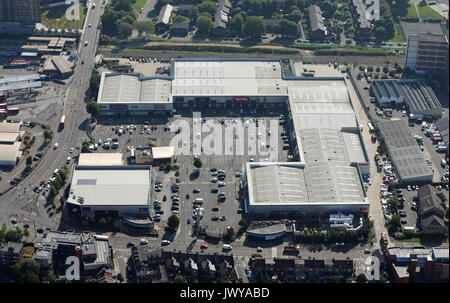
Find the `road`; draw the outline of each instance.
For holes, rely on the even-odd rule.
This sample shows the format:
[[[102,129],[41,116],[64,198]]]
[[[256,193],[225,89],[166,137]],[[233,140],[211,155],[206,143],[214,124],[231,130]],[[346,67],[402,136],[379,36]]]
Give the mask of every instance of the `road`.
[[[21,219],[28,222],[32,222],[35,228],[39,227],[57,229],[59,222],[45,214],[41,215],[39,210],[33,213],[27,212],[27,204],[34,203],[37,195],[32,191],[33,187],[43,179],[49,179],[52,175],[52,171],[65,165],[66,158],[70,155],[69,151],[71,147],[79,146],[82,141],[86,136],[86,123],[88,116],[85,110],[85,93],[89,86],[89,82],[92,71],[99,33],[98,28],[103,9],[101,6],[102,0],[91,0],[88,5],[88,12],[86,18],[77,59],[74,68],[74,73],[72,77],[66,84],[66,94],[63,103],[63,107],[60,109],[59,118],[64,114],[67,118],[65,128],[59,133],[57,129],[58,125],[51,125],[54,135],[50,143],[52,147],[44,156],[37,167],[18,185],[0,198],[0,206],[2,210],[0,214],[0,222],[9,222],[12,217],[17,218],[20,224]],[[52,149],[55,142],[59,145],[57,149]],[[91,3],[96,3],[96,8],[92,9]],[[84,41],[88,41],[88,45],[84,48]],[[91,27],[87,26],[91,23]]]

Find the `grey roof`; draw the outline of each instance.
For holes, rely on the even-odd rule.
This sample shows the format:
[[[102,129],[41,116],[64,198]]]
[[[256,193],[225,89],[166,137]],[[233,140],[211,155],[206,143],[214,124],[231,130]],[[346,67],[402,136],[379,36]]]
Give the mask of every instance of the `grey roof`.
[[[419,147],[417,142],[411,134],[407,121],[401,120],[390,120],[388,121],[381,121],[377,123],[379,129],[389,152],[390,157],[401,180],[406,181],[419,178],[424,179],[432,179],[433,173],[429,167]]]
[[[446,144],[450,143],[449,142],[449,122],[448,118],[442,118],[438,120],[437,120],[435,124],[440,133],[441,136]]]
[[[169,4],[167,4],[161,8],[156,24],[160,24],[160,23],[168,25],[170,18],[173,8],[173,6]]]
[[[156,78],[143,78],[138,74],[123,74],[103,73],[97,101],[99,103],[167,103],[171,101],[171,81],[166,79]]]
[[[34,80],[38,80],[40,79],[40,75],[38,74],[31,74],[33,75],[28,75],[9,77],[0,79],[0,85],[18,82],[29,81]]]
[[[249,226],[247,232],[248,234],[261,235],[269,235],[281,233],[286,232],[286,224],[280,223],[268,224],[267,225],[265,221],[262,225],[257,223],[253,222],[253,224]]]
[[[0,245],[0,252],[7,252],[9,251],[14,254],[19,254],[21,251],[24,245],[20,242],[13,242],[9,241],[9,242],[3,244],[2,242]]]
[[[174,21],[173,28],[173,29],[182,30],[189,30],[189,23],[175,22]]]
[[[72,72],[72,64],[62,56],[53,56],[52,59],[52,61],[55,65],[61,74],[64,74]]]
[[[443,34],[442,29],[439,23],[425,23],[421,22],[421,23],[417,22],[411,23],[413,22],[400,22],[401,25],[406,38],[406,39],[410,36],[415,36],[421,34],[425,34],[429,33],[436,34]]]
[[[315,31],[320,30],[325,32],[326,31],[324,22],[322,18],[322,12],[319,6],[316,5],[312,5],[308,7],[310,21],[311,31]]]
[[[36,81],[34,82],[20,83],[4,85],[0,86],[0,92],[5,91],[9,91],[23,89],[35,88],[39,88],[43,86],[42,85],[41,81]]]
[[[429,184],[419,187],[418,196],[418,214],[420,218],[422,226],[426,227],[430,225],[439,225],[445,227],[443,219],[444,215],[444,211],[440,204],[440,199],[436,195],[435,189]]]
[[[147,206],[149,203],[149,199],[151,183],[150,178],[150,166],[76,166],[73,173],[70,193],[67,202],[79,205],[138,205]]]

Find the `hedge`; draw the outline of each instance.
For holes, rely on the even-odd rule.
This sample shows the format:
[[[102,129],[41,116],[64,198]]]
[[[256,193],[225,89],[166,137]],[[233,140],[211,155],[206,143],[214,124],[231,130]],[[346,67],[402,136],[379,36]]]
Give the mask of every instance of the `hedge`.
[[[235,53],[249,53],[278,54],[298,54],[298,51],[294,50],[284,49],[278,49],[262,48],[254,47],[250,48],[246,47],[231,47],[227,46],[195,45],[152,45],[143,47],[146,50],[185,51],[190,52],[212,52]]]

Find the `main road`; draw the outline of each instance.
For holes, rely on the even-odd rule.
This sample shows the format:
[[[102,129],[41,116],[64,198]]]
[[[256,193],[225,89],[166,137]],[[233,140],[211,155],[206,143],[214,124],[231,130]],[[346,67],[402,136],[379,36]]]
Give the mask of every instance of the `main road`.
[[[32,191],[33,187],[43,179],[49,179],[55,169],[62,167],[70,153],[70,148],[74,148],[75,153],[79,152],[75,147],[79,145],[86,136],[86,128],[89,124],[88,120],[89,116],[86,112],[85,107],[85,96],[86,92],[89,87],[91,75],[94,64],[94,58],[98,44],[100,19],[104,9],[102,5],[103,0],[90,0],[88,3],[88,10],[85,21],[83,32],[80,39],[78,53],[74,68],[74,73],[70,80],[66,83],[66,94],[63,109],[60,116],[66,115],[66,124],[64,129],[58,132],[57,125],[51,125],[54,134],[49,151],[45,153],[38,165],[19,185],[0,197],[0,222],[8,222],[12,216],[21,221],[35,222],[34,226],[53,229],[58,227],[59,223],[52,219],[44,212],[38,211],[32,212],[25,210],[27,204],[34,204],[36,199],[37,194]],[[58,148],[53,149],[54,143],[58,143]],[[92,9],[92,3],[96,3],[96,8]]]

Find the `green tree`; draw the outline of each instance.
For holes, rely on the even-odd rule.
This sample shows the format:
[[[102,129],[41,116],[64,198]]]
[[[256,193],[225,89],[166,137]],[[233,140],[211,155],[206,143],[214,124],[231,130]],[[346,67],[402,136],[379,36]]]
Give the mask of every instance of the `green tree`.
[[[132,33],[133,27],[130,23],[122,22],[118,22],[117,26],[118,34],[121,38],[128,38]]]
[[[173,214],[168,218],[167,227],[168,227],[170,231],[175,232],[177,229],[179,225],[180,221],[178,216],[174,214]]]
[[[52,184],[50,187],[50,191],[49,189],[50,195],[51,197],[55,197],[56,196],[58,192],[54,185]]]
[[[266,30],[266,26],[264,21],[262,17],[258,16],[249,16],[246,20],[244,24],[244,33],[248,36],[249,36],[253,39],[258,39]]]
[[[403,68],[399,65],[398,65],[395,71],[396,74],[401,74],[403,72]]]
[[[198,18],[196,24],[197,27],[200,34],[205,35],[207,35],[212,28],[213,23],[211,17],[203,15],[199,17]]]
[[[284,19],[274,26],[274,32],[281,35],[286,37],[287,36],[291,37],[299,35],[298,34],[298,30],[297,25],[295,22]]]
[[[197,20],[198,16],[199,18],[200,13],[197,7],[198,6],[192,6],[189,11],[188,16],[191,20]]]
[[[383,66],[383,72],[384,74],[388,74],[389,73],[389,69],[386,65],[384,68]]]
[[[389,75],[391,78],[395,77],[395,72],[396,71],[392,70],[390,72],[389,70]]]
[[[40,271],[40,265],[35,260],[30,258],[25,258],[27,259],[23,259],[21,262],[14,264],[11,268],[11,272],[12,274],[18,282],[31,283],[39,283],[40,281],[39,277]]]
[[[198,5],[197,6],[198,9],[200,13],[206,12],[210,14],[211,16],[214,15],[217,9],[217,6],[215,2],[207,0]]]
[[[302,18],[302,14],[300,10],[296,9],[294,10],[285,18],[297,24],[301,19]]]
[[[140,35],[144,33],[145,33],[148,35],[154,32],[154,27],[153,22],[149,21],[137,21],[139,22],[135,22],[135,26],[138,31]]]
[[[387,31],[385,27],[381,26],[380,26],[376,28],[374,32],[374,35],[377,39],[382,41],[386,39],[387,37]]]
[[[360,65],[359,67],[359,71],[364,71],[365,69],[365,67]]]
[[[401,220],[399,215],[394,214],[389,221],[388,224],[395,227],[399,227],[401,226],[400,222]]]
[[[0,229],[0,243],[5,241],[6,239],[7,230],[6,228],[6,224],[2,224],[1,228]]]
[[[373,66],[368,66],[368,69],[367,67],[368,72],[373,72],[374,70]]]
[[[86,105],[86,109],[88,113],[94,116],[98,115],[99,111],[99,106],[97,102],[95,100],[91,99]]]
[[[47,274],[47,279],[49,283],[55,283],[57,282],[57,278],[54,274],[53,270],[49,270]]]
[[[376,67],[376,72],[379,73],[380,71],[380,67]]]
[[[30,166],[32,163],[32,157],[30,156],[29,155],[26,159],[26,165]]]
[[[239,34],[242,32],[242,28],[244,21],[244,20],[241,14],[237,13],[239,14],[234,15],[234,16],[231,21],[231,29],[237,33]]]
[[[202,167],[202,163],[201,159],[196,157],[195,159],[194,157],[194,165],[196,168],[200,168]]]
[[[23,232],[23,236],[28,237],[30,233],[29,233],[28,229],[24,229]]]
[[[23,232],[21,228],[20,227],[16,227],[15,229],[8,230],[6,234],[5,240],[8,241],[16,242],[20,242],[22,238],[23,234]]]
[[[51,131],[47,130],[45,130],[44,133],[44,139],[47,141],[51,141],[53,135]]]
[[[179,274],[174,278],[174,282],[177,283],[186,283],[186,280],[184,276],[180,274]]]
[[[356,279],[357,282],[360,283],[365,283],[367,282],[367,278],[365,274],[363,273],[362,273],[358,275]]]

